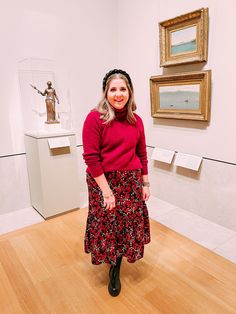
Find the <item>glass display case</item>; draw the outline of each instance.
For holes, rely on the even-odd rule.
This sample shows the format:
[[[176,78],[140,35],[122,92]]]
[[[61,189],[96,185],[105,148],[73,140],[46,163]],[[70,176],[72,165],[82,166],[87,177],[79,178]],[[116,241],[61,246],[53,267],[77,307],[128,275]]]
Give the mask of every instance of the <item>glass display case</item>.
[[[25,133],[33,133],[37,134],[46,133],[59,133],[64,131],[68,131],[72,129],[71,109],[70,98],[70,93],[68,85],[68,75],[59,69],[55,70],[55,65],[53,60],[32,58],[28,58],[18,62],[18,71],[20,92]]]

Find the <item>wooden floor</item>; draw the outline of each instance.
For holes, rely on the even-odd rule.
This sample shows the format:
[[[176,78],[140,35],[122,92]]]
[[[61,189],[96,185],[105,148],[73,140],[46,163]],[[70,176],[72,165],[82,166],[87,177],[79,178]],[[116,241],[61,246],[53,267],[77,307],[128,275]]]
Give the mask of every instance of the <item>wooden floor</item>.
[[[117,298],[110,297],[107,291],[108,275],[108,265],[93,266],[90,262],[90,256],[83,252],[83,240],[87,210],[82,209],[30,227],[4,235],[0,237],[0,314],[14,314],[29,313],[38,314],[55,313],[59,314],[74,313],[105,313],[109,314],[116,313],[140,313],[189,314],[193,313],[206,314],[210,313],[219,314],[236,313],[236,265],[156,222],[151,220],[152,242],[146,246],[144,258],[134,264],[123,262],[121,271],[122,287],[121,293]]]

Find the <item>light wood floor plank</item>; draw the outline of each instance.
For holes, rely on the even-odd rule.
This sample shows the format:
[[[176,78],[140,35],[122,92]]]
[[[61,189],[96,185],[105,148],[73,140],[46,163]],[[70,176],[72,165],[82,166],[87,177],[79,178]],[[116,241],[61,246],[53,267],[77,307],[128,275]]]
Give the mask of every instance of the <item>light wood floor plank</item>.
[[[150,244],[146,246],[144,258],[133,264],[123,261],[121,270],[122,292],[117,298],[112,298],[107,291],[109,265],[93,266],[90,261],[90,255],[84,253],[83,246],[87,209],[82,209],[46,221],[42,223],[0,236],[0,285],[1,314],[19,314],[23,313],[42,314],[52,313],[59,314],[121,314],[139,313],[152,314],[221,314],[236,313],[236,265],[181,235],[154,221],[151,221],[151,232],[152,240]]]
[[[17,299],[24,313],[49,313],[42,300],[40,295],[34,286],[22,264],[20,262],[18,258],[9,241],[2,241],[0,245],[0,262],[14,291],[16,299]],[[12,302],[12,300],[8,300],[8,302]],[[0,283],[4,285],[4,282]]]
[[[50,273],[49,272],[45,266],[44,260],[40,258],[40,253],[39,255],[34,244],[33,238],[29,237],[29,240],[27,236],[28,235],[21,235],[11,239],[11,244],[22,265],[29,276],[32,282],[35,284],[38,282],[42,281],[50,277]]]
[[[15,313],[24,314],[24,313],[16,296],[12,286],[8,279],[7,275],[1,264],[0,265],[0,281],[1,279],[0,288],[0,302],[1,312],[4,313]],[[11,301],[11,302],[8,301],[12,300]]]

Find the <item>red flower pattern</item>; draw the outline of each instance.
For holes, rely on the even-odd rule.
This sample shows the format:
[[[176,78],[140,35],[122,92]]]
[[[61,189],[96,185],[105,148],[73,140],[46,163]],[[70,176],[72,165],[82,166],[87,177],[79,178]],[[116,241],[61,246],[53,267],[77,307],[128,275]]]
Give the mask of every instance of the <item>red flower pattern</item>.
[[[112,210],[107,210],[103,205],[103,198],[101,190],[94,179],[87,172],[87,180],[89,196],[89,209],[88,213],[85,237],[85,253],[91,253],[91,259],[93,264],[109,263],[115,266],[117,257],[121,256],[125,256],[128,262],[132,263],[143,257],[144,251],[144,245],[150,242],[150,228],[148,212],[146,204],[142,199],[142,178],[141,169],[136,170],[124,171],[112,171],[105,174],[116,200],[116,207]]]

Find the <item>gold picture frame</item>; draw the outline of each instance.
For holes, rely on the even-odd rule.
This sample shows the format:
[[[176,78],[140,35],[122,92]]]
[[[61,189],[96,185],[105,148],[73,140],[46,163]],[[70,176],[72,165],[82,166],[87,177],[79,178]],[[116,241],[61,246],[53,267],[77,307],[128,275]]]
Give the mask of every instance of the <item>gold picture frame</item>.
[[[153,118],[165,118],[178,119],[202,121],[209,121],[210,111],[211,78],[211,70],[204,71],[200,71],[183,73],[171,75],[152,76],[150,79],[151,105],[151,114]]]
[[[165,67],[183,64],[202,62],[206,62],[208,53],[208,8],[203,8],[165,21],[159,23],[159,32],[160,54],[160,66]]]

